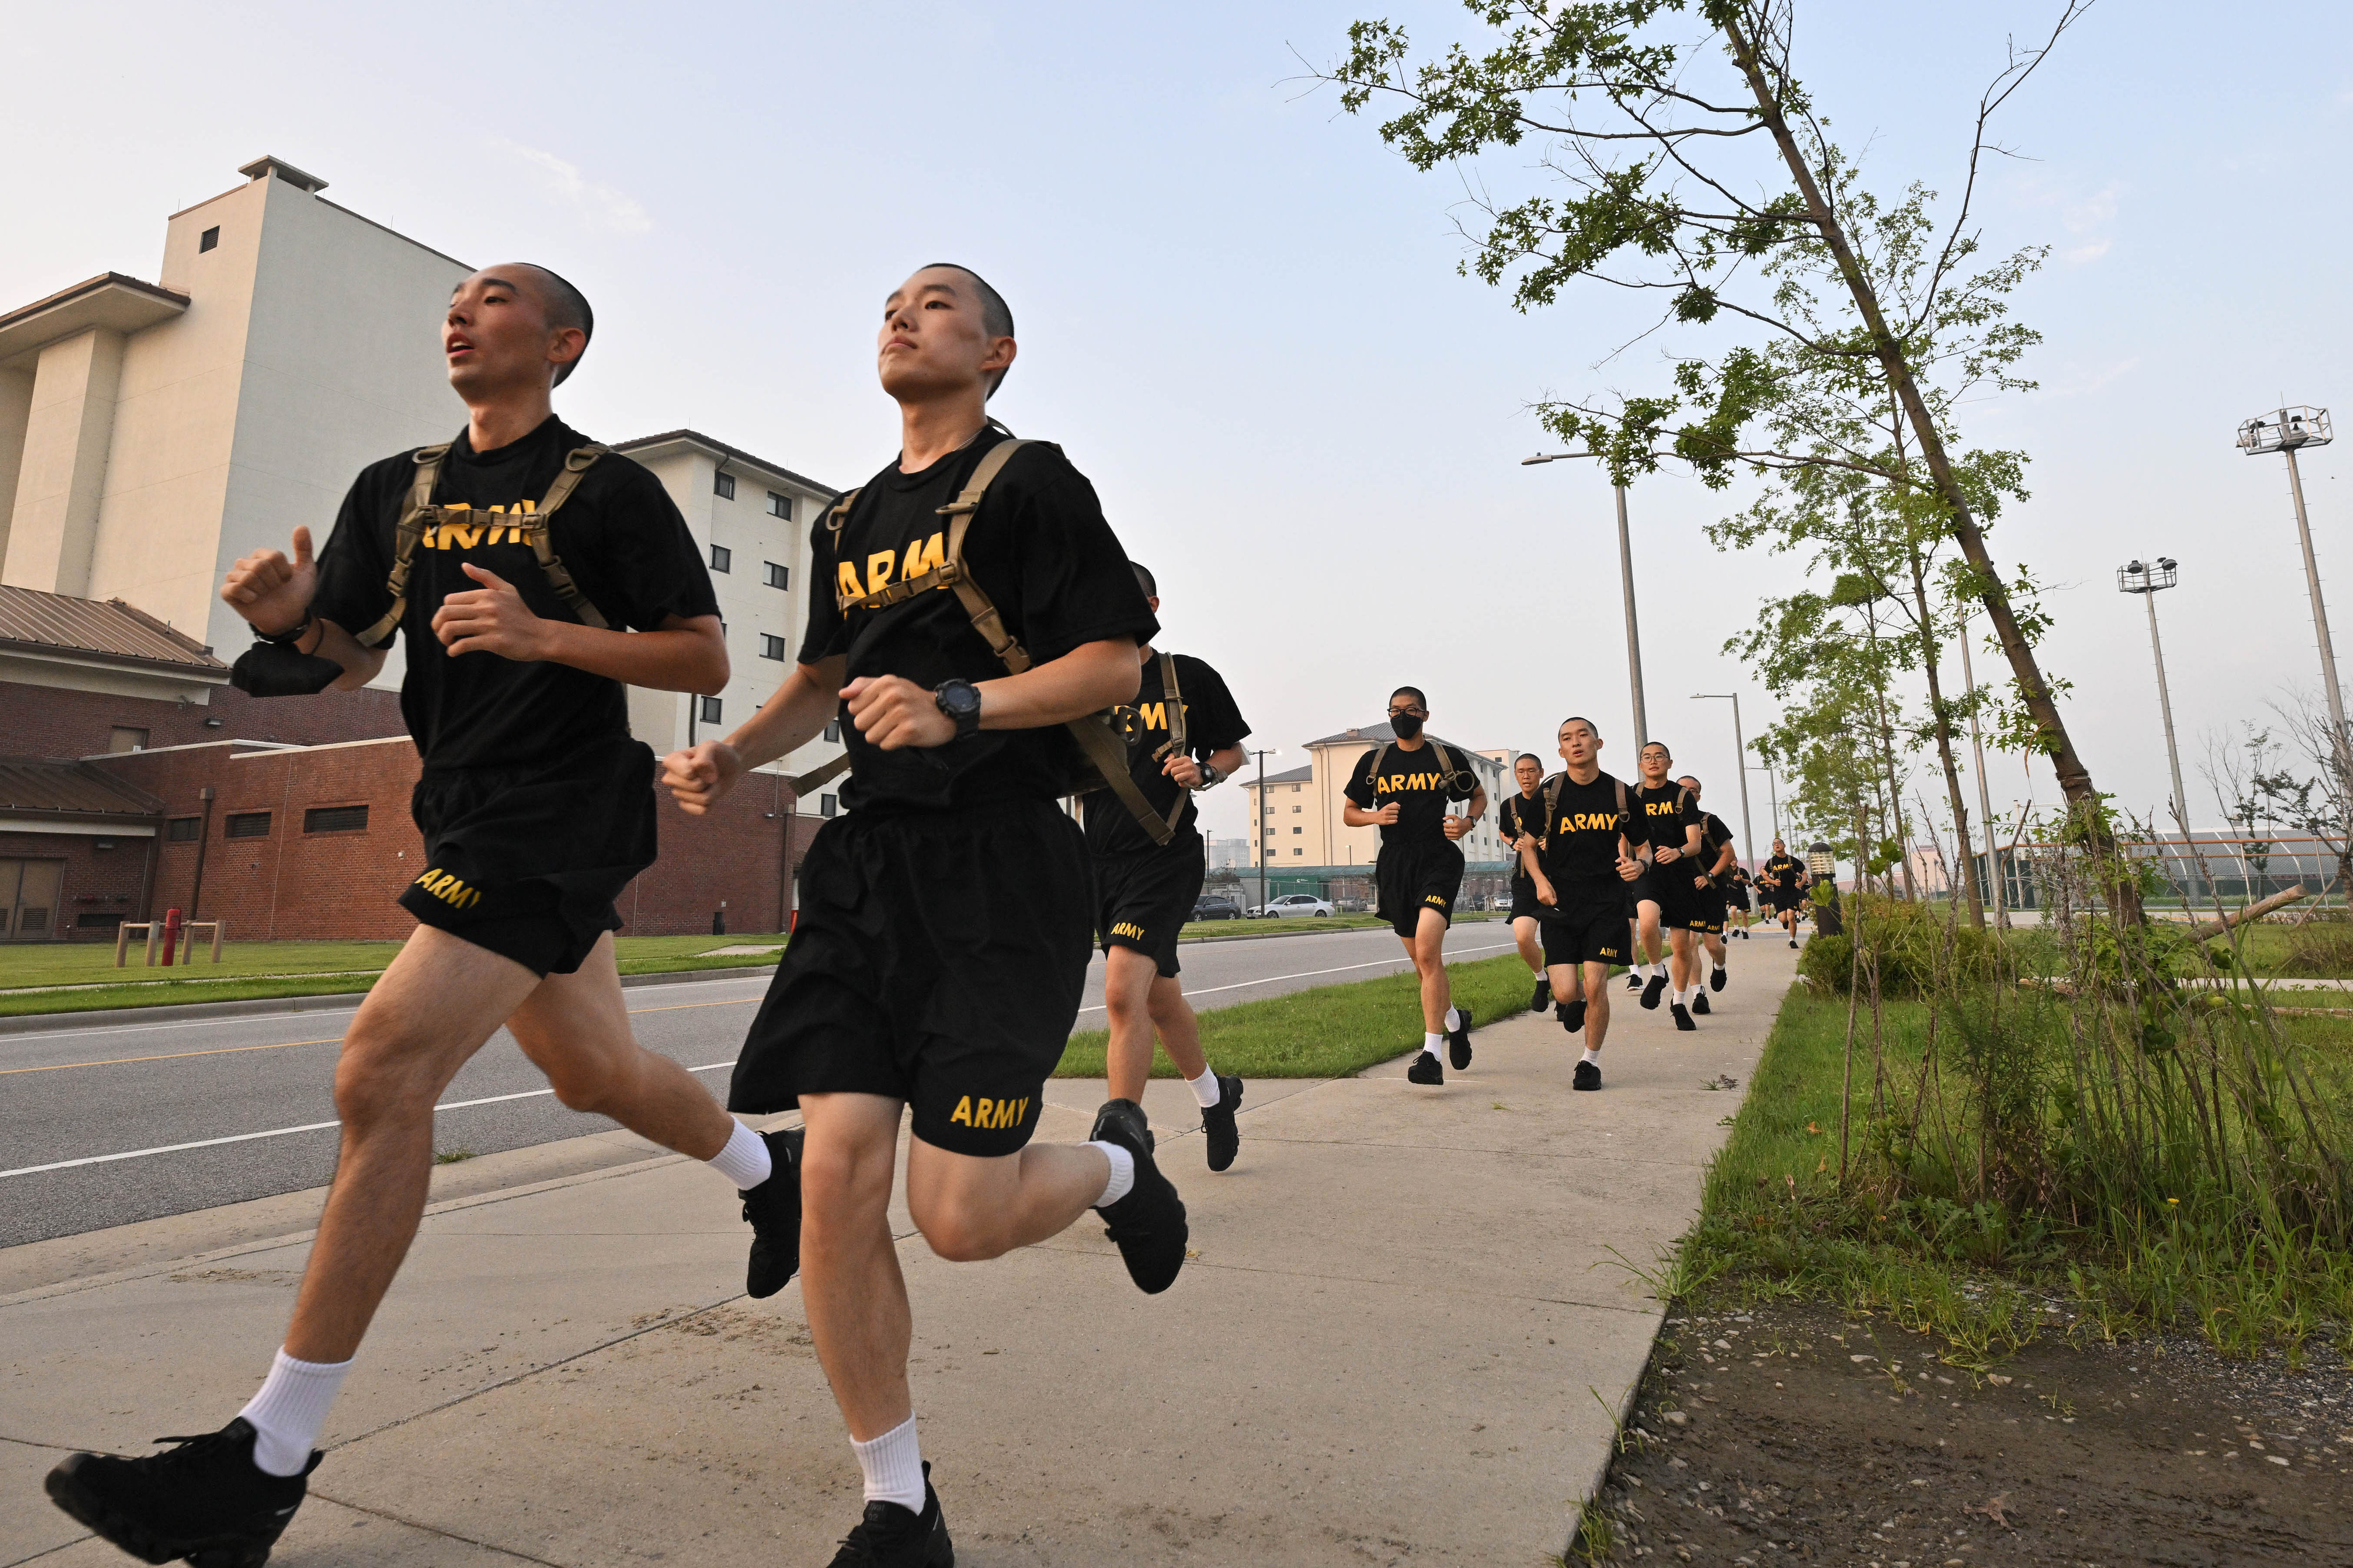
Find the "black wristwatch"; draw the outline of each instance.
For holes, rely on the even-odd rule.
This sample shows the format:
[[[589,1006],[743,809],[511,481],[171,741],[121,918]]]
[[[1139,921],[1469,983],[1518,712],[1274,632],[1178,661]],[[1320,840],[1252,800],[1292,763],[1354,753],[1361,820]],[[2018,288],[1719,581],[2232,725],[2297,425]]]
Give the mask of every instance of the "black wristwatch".
[[[934,688],[935,700],[941,711],[954,721],[955,728],[955,739],[960,741],[976,733],[980,721],[981,700],[976,687],[969,681],[961,678],[950,678]]]
[[[257,627],[252,628],[257,642],[285,647],[295,647],[314,624],[314,616],[307,611],[301,620],[290,628],[278,633],[263,633]]]

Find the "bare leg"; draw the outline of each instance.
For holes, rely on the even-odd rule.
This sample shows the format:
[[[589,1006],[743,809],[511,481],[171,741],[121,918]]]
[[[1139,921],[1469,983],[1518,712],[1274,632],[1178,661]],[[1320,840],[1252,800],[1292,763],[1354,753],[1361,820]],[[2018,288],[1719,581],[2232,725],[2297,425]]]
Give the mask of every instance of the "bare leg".
[[[1691,933],[1687,928],[1674,928],[1668,931],[1670,984],[1679,994],[1695,981],[1691,952]]]
[[[1155,960],[1133,949],[1113,945],[1107,952],[1104,994],[1109,1024],[1109,1038],[1106,1056],[1109,1097],[1140,1102],[1153,1061],[1155,1026],[1150,1008],[1153,982],[1158,977]]]
[[[409,1247],[425,1206],[431,1166],[434,1104],[459,1069],[541,982],[525,967],[431,927],[419,927],[364,1001],[342,1046],[333,1093],[343,1131],[336,1171],[284,1342],[288,1355],[306,1362],[340,1363],[352,1359]]]
[[[1598,1051],[1604,1042],[1611,1017],[1609,982],[1609,966],[1608,963],[1586,962],[1581,966],[1585,993],[1588,1000],[1584,1029],[1586,1047]]]
[[[914,1221],[936,1254],[953,1262],[984,1261],[1059,1234],[1086,1213],[1103,1194],[1111,1175],[1111,1163],[1101,1151],[1080,1144],[1031,1144],[1012,1156],[983,1157],[955,1153],[917,1140],[910,1147],[908,1199]]]
[[[1178,976],[1160,976],[1155,973],[1150,991],[1150,1014],[1162,1045],[1180,1074],[1188,1083],[1209,1068],[1200,1045],[1198,1016],[1184,994]]]
[[[912,1331],[911,1311],[888,1216],[902,1102],[869,1094],[823,1094],[800,1097],[807,1132],[801,1171],[803,1211],[801,1261],[804,1303],[818,1354],[853,1440],[870,1441],[902,1424],[913,1415],[906,1370]]]
[[[1704,945],[1708,955],[1713,961],[1715,966],[1720,967],[1725,963],[1725,937],[1720,933],[1709,932],[1704,934]]]
[[[1546,972],[1538,940],[1538,923],[1534,917],[1521,916],[1511,922],[1519,954],[1534,974],[1541,978]]]
[[[1661,910],[1656,900],[1643,900],[1638,903],[1640,931],[1640,951],[1644,956],[1644,961],[1655,965],[1661,959]]]
[[[1419,974],[1425,1033],[1444,1033],[1446,1015],[1451,1006],[1451,986],[1441,951],[1449,922],[1433,909],[1421,909],[1415,936],[1405,944]]]

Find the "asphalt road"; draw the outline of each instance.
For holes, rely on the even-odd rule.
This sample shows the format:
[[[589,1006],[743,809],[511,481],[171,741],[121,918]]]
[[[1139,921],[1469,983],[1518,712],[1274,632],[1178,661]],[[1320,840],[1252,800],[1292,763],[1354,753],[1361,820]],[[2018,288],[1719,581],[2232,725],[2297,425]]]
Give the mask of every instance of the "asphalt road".
[[[331,1093],[334,1059],[352,1009],[142,1024],[135,1011],[110,1023],[0,1036],[0,1247],[325,1184],[332,1175],[337,1140]],[[1202,1009],[1398,972],[1407,966],[1399,942],[1384,929],[1190,943],[1181,950],[1186,985]],[[503,1030],[456,1078],[437,1115],[437,1149],[482,1154],[608,1130],[612,1122],[564,1109]],[[691,980],[629,989],[627,1001],[641,1042],[695,1070],[718,1092],[766,984],[765,979]],[[1460,925],[1449,936],[1450,958],[1493,956],[1512,945],[1501,921]],[[1103,1026],[1100,956],[1092,969],[1078,1028]]]

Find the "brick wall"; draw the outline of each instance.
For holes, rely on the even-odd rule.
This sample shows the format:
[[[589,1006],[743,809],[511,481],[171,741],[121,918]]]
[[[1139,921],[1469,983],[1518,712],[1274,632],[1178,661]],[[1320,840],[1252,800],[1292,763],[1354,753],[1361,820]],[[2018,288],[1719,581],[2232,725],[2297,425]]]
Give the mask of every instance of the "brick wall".
[[[139,918],[140,897],[152,850],[150,838],[126,836],[48,835],[0,831],[0,858],[62,861],[61,882],[50,928],[52,935],[68,940],[112,942],[120,920]]]
[[[420,769],[414,748],[405,736],[396,741],[326,745],[285,752],[236,752],[226,742],[111,757],[97,764],[164,801],[164,819],[204,817],[201,786],[216,790],[204,846],[203,890],[195,892],[197,842],[156,841],[152,910],[180,907],[187,917],[226,921],[230,940],[405,938],[415,923],[393,900],[423,868],[423,842],[409,816],[409,795]],[[723,899],[732,932],[771,931],[790,920],[783,895],[818,821],[788,815],[791,798],[774,775],[754,774],[708,817],[690,818],[658,791],[660,859],[617,900],[626,935],[706,933]],[[304,832],[305,814],[314,808],[366,805],[366,826],[357,831]],[[229,819],[267,814],[266,834],[229,838]]]
[[[396,693],[367,689],[352,692],[324,692],[313,697],[255,700],[230,687],[214,689],[206,706],[14,682],[0,682],[0,753],[59,758],[79,757],[107,752],[114,726],[145,729],[150,747],[188,745],[232,738],[310,745],[406,734]]]

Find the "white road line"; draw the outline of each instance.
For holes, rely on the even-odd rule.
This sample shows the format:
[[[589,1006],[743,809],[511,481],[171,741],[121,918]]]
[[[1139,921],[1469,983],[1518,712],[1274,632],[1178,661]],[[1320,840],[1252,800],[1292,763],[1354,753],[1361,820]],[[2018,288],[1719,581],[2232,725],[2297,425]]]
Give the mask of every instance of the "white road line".
[[[297,1134],[338,1127],[336,1121],[308,1124],[57,1162],[0,1171],[1,1179]],[[1266,977],[1205,989],[1188,994],[1202,995],[1298,978],[1309,978],[1409,961],[1394,958],[1283,975]],[[554,1094],[550,1088],[436,1105],[436,1113]],[[1514,944],[1504,943],[1458,950],[1462,955],[1501,950]],[[697,1072],[733,1068],[733,1061],[694,1067],[688,1070]],[[1100,1005],[1081,1009],[1081,1013],[1104,1010]]]
[[[1270,984],[1291,979],[1314,977],[1385,964],[1406,964],[1412,961],[1401,958],[1390,958],[1361,963],[1279,976],[1262,977],[1250,981],[1194,991],[1187,988],[1185,994],[1189,997]],[[1515,944],[1504,943],[1458,950],[1462,955],[1493,951],[1501,951]],[[1105,1010],[1106,1004],[1079,1009],[1081,1013]]]
[[[0,1179],[69,1168],[75,1168],[245,1142],[274,1138],[339,1127],[339,1121],[332,1121],[52,1163],[35,1166],[0,1171]],[[554,1095],[550,1088],[436,1105],[436,1112]],[[733,1061],[691,1068],[687,1070],[697,1072],[733,1068]]]

